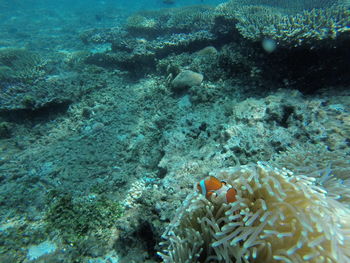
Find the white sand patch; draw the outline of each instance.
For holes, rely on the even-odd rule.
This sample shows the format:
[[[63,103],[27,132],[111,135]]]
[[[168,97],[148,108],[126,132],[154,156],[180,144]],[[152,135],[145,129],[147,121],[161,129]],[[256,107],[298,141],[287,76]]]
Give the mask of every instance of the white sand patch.
[[[50,241],[45,241],[41,243],[40,244],[31,246],[28,250],[27,257],[29,260],[33,260],[37,259],[42,256],[46,254],[49,254],[53,252],[57,249],[56,245]]]

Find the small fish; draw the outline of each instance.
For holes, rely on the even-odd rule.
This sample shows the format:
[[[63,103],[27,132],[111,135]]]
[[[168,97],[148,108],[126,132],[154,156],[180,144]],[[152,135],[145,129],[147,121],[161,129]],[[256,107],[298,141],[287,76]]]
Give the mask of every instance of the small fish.
[[[220,180],[213,176],[210,176],[209,178],[201,180],[197,185],[197,188],[207,199],[216,203],[222,202],[227,203],[231,203],[235,201],[236,201],[236,195],[237,193],[235,189],[224,181],[220,181]]]

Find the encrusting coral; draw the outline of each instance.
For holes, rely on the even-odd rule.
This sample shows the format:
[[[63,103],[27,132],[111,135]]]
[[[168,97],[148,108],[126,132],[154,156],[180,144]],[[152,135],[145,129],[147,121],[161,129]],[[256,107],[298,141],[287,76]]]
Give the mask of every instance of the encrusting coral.
[[[161,245],[163,251],[159,254],[165,262],[289,262],[331,262],[344,263],[350,261],[350,209],[342,203],[329,196],[326,190],[316,183],[316,178],[310,176],[294,175],[290,170],[273,168],[266,164],[260,162],[255,165],[249,165],[232,168],[228,168],[212,174],[223,180],[237,189],[237,201],[229,204],[214,204],[198,192],[193,193],[186,199],[176,217],[171,223],[163,235],[164,241]]]

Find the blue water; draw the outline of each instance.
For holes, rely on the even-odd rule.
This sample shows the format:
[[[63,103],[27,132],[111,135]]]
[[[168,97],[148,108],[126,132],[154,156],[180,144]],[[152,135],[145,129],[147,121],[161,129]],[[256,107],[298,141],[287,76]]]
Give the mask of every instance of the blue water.
[[[27,47],[38,50],[53,48],[52,43],[57,42],[56,48],[68,48],[73,49],[82,42],[76,36],[85,29],[96,28],[102,28],[119,26],[124,23],[127,16],[136,12],[144,10],[153,10],[161,8],[174,8],[178,7],[202,4],[211,5],[213,6],[224,1],[207,0],[203,2],[199,1],[176,1],[172,4],[165,4],[161,0],[147,1],[110,1],[105,1],[6,1],[0,3],[2,23],[1,22],[0,29],[6,36],[0,43],[0,47],[5,47],[9,45],[20,47]],[[73,38],[76,41],[69,41]]]

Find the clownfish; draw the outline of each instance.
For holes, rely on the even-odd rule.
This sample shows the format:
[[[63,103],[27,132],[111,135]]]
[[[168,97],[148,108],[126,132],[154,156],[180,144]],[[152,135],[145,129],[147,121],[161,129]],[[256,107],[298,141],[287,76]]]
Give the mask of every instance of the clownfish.
[[[224,181],[220,181],[220,180],[213,176],[211,176],[207,179],[204,179],[197,183],[197,188],[200,193],[204,195],[207,199],[216,203],[222,202],[227,203],[231,203],[236,201],[236,195],[237,193],[235,189]]]

